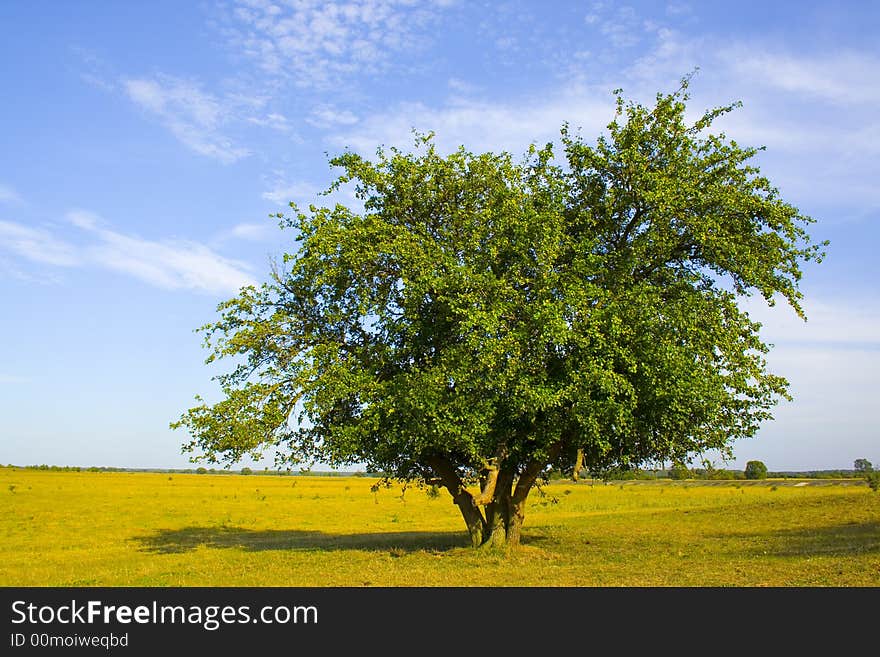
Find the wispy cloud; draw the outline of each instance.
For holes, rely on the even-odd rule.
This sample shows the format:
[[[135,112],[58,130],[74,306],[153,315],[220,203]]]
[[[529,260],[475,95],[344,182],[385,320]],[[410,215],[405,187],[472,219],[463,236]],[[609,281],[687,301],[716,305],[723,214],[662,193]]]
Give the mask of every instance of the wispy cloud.
[[[688,3],[680,2],[669,2],[666,7],[666,13],[673,16],[687,15],[692,12],[692,7]]]
[[[232,239],[256,242],[266,241],[278,234],[279,230],[278,226],[268,222],[258,223],[244,222],[236,225],[221,235],[220,241],[227,241]]]
[[[453,77],[447,80],[447,87],[453,92],[458,94],[467,95],[474,93],[478,90],[478,86],[474,84],[461,79]]]
[[[202,90],[196,83],[170,76],[159,76],[151,79],[143,78],[126,79],[123,84],[128,97],[144,110],[157,118],[176,138],[193,151],[226,163],[232,163],[250,154],[248,150],[233,144],[231,140],[222,133],[221,128],[230,118],[230,109],[215,96]]]
[[[358,123],[358,117],[348,110],[339,110],[334,105],[326,104],[315,108],[306,119],[306,122],[316,127],[323,128],[330,128],[336,126],[349,126]]]
[[[880,390],[880,381],[876,374],[880,366],[880,349],[835,349],[813,344],[804,346],[779,346],[768,355],[768,366],[770,371],[788,378],[794,402],[782,402],[773,412],[776,421],[767,423],[761,428],[760,447],[743,445],[737,451],[743,456],[745,450],[761,450],[754,456],[794,469],[812,469],[816,467],[850,467],[855,458],[874,456],[864,448],[876,449],[876,400]],[[792,440],[796,440],[797,450],[793,448]]]
[[[246,118],[247,122],[263,127],[267,127],[282,132],[288,132],[292,130],[291,124],[287,117],[279,113],[270,113],[264,116],[253,116]]]
[[[29,283],[41,285],[56,285],[60,283],[62,279],[53,271],[48,271],[44,266],[38,271],[24,271],[19,264],[6,257],[0,257],[0,278],[4,278],[13,279]]]
[[[217,294],[224,294],[237,291],[243,285],[256,284],[246,264],[221,256],[203,244],[187,240],[172,240],[154,241],[112,230],[106,223],[94,214],[82,211],[73,211],[66,216],[68,223],[81,231],[86,240],[66,240],[58,237],[45,228],[34,228],[11,222],[0,222],[0,247],[20,257],[33,262],[60,267],[99,267],[123,273],[155,286],[173,290],[191,290]]]
[[[605,18],[600,19],[597,23],[602,35],[606,37],[614,48],[629,48],[639,43],[641,39],[642,24],[635,10],[630,7],[625,6],[619,8],[612,14]]]
[[[587,20],[610,39],[619,25],[630,25],[647,47],[617,53],[620,63],[606,68],[617,73],[609,74],[600,69],[603,53],[585,54],[583,61],[571,62],[557,85],[529,98],[465,98],[453,87],[445,103],[399,102],[377,112],[362,114],[356,124],[338,127],[326,141],[370,155],[378,145],[412,146],[411,130],[436,131],[438,144],[450,149],[462,144],[473,150],[510,150],[517,154],[529,143],[557,139],[559,126],[565,121],[584,128],[585,136],[601,133],[613,115],[610,90],[622,86],[627,97],[651,104],[657,91],[674,91],[681,77],[699,67],[700,71],[691,85],[690,111],[694,119],[705,109],[742,99],[744,107],[720,119],[714,128],[743,144],[769,148],[758,157],[763,169],[790,200],[809,214],[827,214],[828,199],[834,198],[834,221],[855,221],[880,208],[880,189],[875,182],[880,174],[880,116],[875,110],[880,101],[880,59],[875,54],[851,51],[843,47],[813,51],[785,50],[777,43],[744,40],[719,47],[703,35],[690,35],[646,20],[632,11],[598,6]]]
[[[16,190],[9,186],[4,184],[0,184],[0,202],[5,203],[23,203],[23,199],[16,191]]]
[[[221,257],[202,244],[191,242],[155,242],[103,230],[99,235],[102,242],[89,248],[89,253],[93,261],[108,268],[129,274],[152,285],[168,289],[183,289],[198,290],[216,294],[236,291],[243,285],[255,284],[254,280],[245,270],[246,266],[241,262]]]
[[[742,44],[722,52],[722,59],[736,74],[760,84],[783,91],[821,99],[834,104],[847,105],[870,105],[874,111],[880,102],[880,58],[867,53],[844,51],[825,53],[821,55],[795,56],[791,53],[767,51]]]
[[[236,2],[233,10],[225,17],[228,25],[226,33],[233,47],[256,61],[261,69],[269,74],[290,77],[300,87],[327,87],[342,79],[386,70],[392,66],[393,55],[418,49],[430,38],[429,28],[448,2],[416,3],[409,0],[355,0],[340,2],[328,2],[321,0],[301,0],[291,3],[273,3],[266,0],[246,0]]]
[[[629,85],[646,101],[658,89],[669,89],[678,77],[698,66],[702,69],[691,87],[693,111],[737,100],[743,101],[743,108],[722,118],[714,127],[743,144],[768,147],[761,161],[774,164],[766,170],[779,187],[799,204],[827,206],[828,199],[834,198],[835,216],[844,217],[863,215],[866,208],[876,211],[880,206],[880,189],[875,182],[880,174],[880,118],[875,109],[880,100],[880,59],[874,54],[838,48],[809,51],[782,50],[778,44],[758,41],[735,42],[718,49],[704,37],[689,37],[668,28],[658,28],[653,49],[636,60],[626,71]]]
[[[115,92],[117,88],[112,69],[103,58],[89,48],[77,44],[70,47],[70,53],[74,61],[78,61],[80,70],[79,75],[81,79],[89,85],[104,92]]]
[[[846,300],[829,300],[809,294],[804,303],[807,321],[801,320],[782,300],[773,307],[768,307],[761,298],[750,298],[743,306],[754,320],[762,323],[761,333],[765,340],[775,344],[823,344],[826,348],[843,347],[849,348],[855,345],[880,345],[880,299],[863,298]]]
[[[311,183],[302,181],[296,182],[286,182],[282,180],[276,180],[270,189],[262,194],[262,198],[280,205],[286,205],[290,202],[294,202],[301,206],[306,207],[317,200],[318,195],[323,191],[320,187]]]
[[[38,263],[66,267],[81,264],[81,259],[74,246],[56,238],[48,231],[44,229],[31,227],[12,222],[0,221],[0,247],[27,259]]]
[[[443,106],[431,107],[422,103],[401,103],[384,112],[366,117],[354,129],[339,132],[328,139],[334,145],[352,148],[363,153],[372,153],[378,145],[408,147],[413,143],[413,129],[423,132],[434,131],[441,149],[452,150],[463,144],[471,150],[507,150],[516,154],[523,153],[531,142],[540,143],[557,138],[559,129],[565,121],[589,131],[600,131],[613,114],[613,99],[609,91],[603,95],[593,89],[565,90],[539,100],[525,103],[515,99],[504,102],[495,102],[465,99],[456,99]]]

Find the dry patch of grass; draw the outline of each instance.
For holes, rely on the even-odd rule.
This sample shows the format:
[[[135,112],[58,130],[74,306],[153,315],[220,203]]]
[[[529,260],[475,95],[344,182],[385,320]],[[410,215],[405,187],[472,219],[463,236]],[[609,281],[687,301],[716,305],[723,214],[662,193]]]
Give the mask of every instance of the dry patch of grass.
[[[862,485],[793,486],[791,482],[627,482],[618,485],[554,483],[530,498],[522,547],[511,554],[469,549],[460,517],[446,492],[435,498],[412,486],[402,496],[400,486],[371,493],[369,478],[347,478],[131,473],[53,472],[0,468],[0,585],[68,585],[437,586],[880,586],[880,496]]]

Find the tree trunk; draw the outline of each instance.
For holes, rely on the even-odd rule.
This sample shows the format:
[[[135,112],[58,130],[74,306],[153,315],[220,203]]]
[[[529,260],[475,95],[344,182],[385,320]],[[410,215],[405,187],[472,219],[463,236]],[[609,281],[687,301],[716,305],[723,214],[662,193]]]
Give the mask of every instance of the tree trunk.
[[[508,531],[510,524],[511,502],[511,493],[514,476],[514,471],[508,468],[500,471],[495,487],[493,498],[486,506],[486,518],[487,534],[484,538],[483,545],[495,547],[506,545],[508,541]]]
[[[483,544],[487,533],[486,522],[472,495],[467,491],[454,466],[449,460],[441,456],[436,456],[425,460],[452,496],[454,502],[459,508],[467,527],[472,546],[477,547]]]
[[[583,468],[584,462],[584,449],[578,449],[577,451],[576,460],[573,469],[572,476],[572,480],[576,483],[579,479],[579,474]]]
[[[481,513],[477,507],[470,502],[456,500],[456,503],[459,507],[467,527],[472,547],[478,547],[483,544],[485,531],[485,522]]]
[[[508,526],[507,539],[509,545],[519,545],[521,541],[521,530],[524,518],[525,504],[524,500],[520,503],[512,505]]]
[[[553,461],[559,455],[562,446],[561,442],[550,446],[547,460],[533,460],[526,465],[518,478],[512,494],[507,501],[506,530],[506,544],[510,546],[518,546],[521,541],[521,533],[524,517],[526,502],[531,489],[549,462]]]
[[[560,454],[561,442],[550,447],[548,458],[527,463],[514,484],[515,473],[512,467],[500,467],[492,484],[491,499],[486,499],[490,489],[486,488],[476,497],[467,491],[452,462],[442,456],[432,456],[425,461],[436,474],[441,482],[451,494],[454,502],[459,508],[466,524],[472,547],[497,547],[516,546],[520,544],[526,501],[530,491],[548,463]],[[485,518],[480,508],[485,505]]]

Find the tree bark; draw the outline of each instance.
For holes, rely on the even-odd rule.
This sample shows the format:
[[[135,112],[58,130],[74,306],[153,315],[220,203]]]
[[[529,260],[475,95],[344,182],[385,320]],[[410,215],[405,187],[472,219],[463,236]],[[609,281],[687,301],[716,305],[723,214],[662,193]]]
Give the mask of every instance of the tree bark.
[[[487,534],[483,544],[489,546],[501,546],[506,544],[510,519],[511,501],[511,491],[515,474],[511,467],[501,469],[498,476],[492,501],[486,507]]]
[[[466,524],[473,547],[502,547],[519,545],[527,498],[531,489],[549,462],[558,457],[562,446],[561,441],[550,446],[547,458],[530,461],[524,466],[517,479],[514,467],[499,462],[497,470],[487,470],[486,477],[491,476],[491,498],[486,499],[490,488],[486,484],[478,497],[467,491],[452,462],[446,456],[436,455],[426,458],[424,463],[429,466],[443,485],[451,494],[454,502],[459,508]],[[481,506],[485,507],[485,518],[481,510]]]
[[[533,486],[548,464],[557,458],[562,448],[562,443],[558,442],[550,446],[547,459],[533,460],[526,465],[519,477],[510,500],[507,528],[507,544],[513,546],[519,545],[521,541],[521,529],[523,523],[527,498]]]
[[[576,483],[579,479],[579,474],[583,468],[584,462],[584,449],[578,449],[577,451],[576,460],[573,469],[572,476],[572,480]]]
[[[521,529],[523,524],[525,507],[525,499],[521,502],[512,504],[511,508],[511,512],[508,524],[507,539],[508,544],[515,546],[520,544],[521,540]]]
[[[501,444],[496,451],[495,457],[486,462],[481,479],[481,492],[474,500],[475,504],[480,505],[488,505],[494,498],[496,488],[501,471],[502,465],[507,453],[507,449],[505,444]]]
[[[440,456],[433,456],[425,460],[450,493],[454,502],[459,508],[468,530],[472,546],[477,547],[483,544],[487,531],[486,522],[472,494],[468,492],[456,471],[454,466],[447,458]]]

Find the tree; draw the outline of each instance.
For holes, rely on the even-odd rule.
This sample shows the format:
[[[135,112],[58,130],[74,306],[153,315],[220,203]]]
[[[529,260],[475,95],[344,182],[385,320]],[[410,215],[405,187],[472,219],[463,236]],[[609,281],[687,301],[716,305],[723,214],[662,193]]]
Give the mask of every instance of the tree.
[[[693,475],[685,464],[679,462],[672,465],[668,473],[669,478],[675,480],[684,480],[689,478]]]
[[[710,448],[729,452],[732,441],[753,435],[779,397],[787,397],[787,381],[767,372],[758,325],[736,305],[742,296],[758,292],[771,304],[780,296],[803,317],[798,286],[803,261],[822,259],[822,245],[812,244],[805,228],[812,220],[787,203],[750,161],[758,151],[706,132],[715,118],[733,110],[736,104],[708,111],[692,124],[684,120],[689,77],[674,94],[658,94],[653,108],[626,101],[617,90],[617,111],[607,133],[592,145],[566,124],[561,131],[561,163],[552,144],[532,148],[521,161],[506,153],[471,154],[463,147],[445,157],[437,153],[431,134],[417,136],[414,152],[378,149],[375,162],[349,151],[330,160],[342,173],[328,192],[353,183],[362,213],[338,204],[278,216],[282,227],[297,230],[298,251],[285,257],[262,287],[247,287],[219,306],[220,319],[203,327],[211,361],[231,357],[239,364],[218,378],[225,394],[220,402],[193,407],[171,426],[188,428],[193,459],[234,461],[273,447],[288,464],[319,461],[335,466],[361,463],[392,478],[445,486],[462,514],[473,545],[518,544],[528,495],[548,469],[604,471],[663,459],[679,461]]]
[[[873,466],[871,462],[864,458],[860,458],[855,460],[854,465],[854,470],[859,473],[868,473],[873,471]]]
[[[745,471],[744,471],[746,479],[754,480],[763,479],[767,477],[768,470],[766,466],[762,461],[753,460],[746,463]]]

